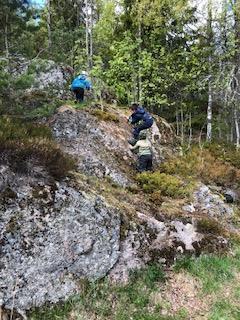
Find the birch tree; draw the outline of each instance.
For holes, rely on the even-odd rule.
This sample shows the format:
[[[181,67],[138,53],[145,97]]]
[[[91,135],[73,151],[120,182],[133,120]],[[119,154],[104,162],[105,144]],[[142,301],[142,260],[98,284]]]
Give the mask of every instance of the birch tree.
[[[212,53],[213,38],[212,17],[212,0],[208,0],[208,7],[207,28],[207,40],[209,48],[208,67],[209,71],[208,80],[208,96],[207,117],[207,133],[206,138],[209,143],[212,139],[212,114],[213,94],[213,87],[212,61],[212,57],[213,51]]]

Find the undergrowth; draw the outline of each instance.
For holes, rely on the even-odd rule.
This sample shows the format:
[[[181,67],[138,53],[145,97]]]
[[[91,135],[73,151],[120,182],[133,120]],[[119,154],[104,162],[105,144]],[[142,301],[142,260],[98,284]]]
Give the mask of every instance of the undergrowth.
[[[49,173],[56,179],[60,179],[67,175],[67,173],[75,168],[75,160],[70,156],[64,153],[53,140],[50,128],[44,125],[36,124],[25,122],[15,118],[3,117],[0,121],[0,161],[7,164],[16,172],[22,172],[27,173],[32,169],[29,165],[29,161],[33,161],[40,166],[44,166]]]
[[[174,174],[187,179],[192,178],[198,178],[203,182],[208,184],[213,183],[218,184],[216,185],[230,186],[234,183],[239,183],[240,174],[240,170],[238,168],[233,166],[233,160],[231,163],[226,161],[226,159],[219,157],[208,148],[201,149],[197,147],[193,147],[193,148],[181,157],[177,157],[162,164],[160,170],[165,173],[170,175]]]
[[[183,181],[176,177],[165,173],[161,173],[157,171],[158,172],[151,173],[147,172],[143,173],[137,175],[137,181],[145,192],[158,194],[158,196],[169,196],[175,198],[182,198],[187,197],[189,196],[192,189],[192,185],[190,183],[186,184]]]

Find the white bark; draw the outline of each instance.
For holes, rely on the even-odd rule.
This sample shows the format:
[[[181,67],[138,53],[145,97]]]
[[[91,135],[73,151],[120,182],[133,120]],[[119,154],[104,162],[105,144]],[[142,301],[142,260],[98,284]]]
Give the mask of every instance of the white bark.
[[[89,69],[92,69],[93,63],[93,0],[91,0],[90,7],[91,7],[90,16],[90,35],[89,33],[90,39],[89,37],[90,42],[89,63]]]
[[[211,79],[209,79],[208,90],[208,100],[207,117],[207,136],[206,138],[209,143],[212,139],[212,86]]]
[[[176,111],[176,124],[177,126],[176,131],[176,135],[179,136],[179,130],[180,132],[179,127],[179,118],[178,111]]]
[[[87,71],[89,72],[90,59],[89,58],[90,53],[89,46],[89,14],[88,9],[89,11],[89,5],[88,0],[85,0],[85,15],[86,13],[85,22],[85,32],[86,50],[87,66]]]
[[[183,145],[184,141],[184,120],[183,109],[181,105],[181,142]]]
[[[190,149],[192,141],[192,116],[190,112],[189,117],[189,137],[188,148]]]
[[[239,125],[237,111],[236,107],[234,107],[234,122],[235,126],[236,138],[236,149],[239,149],[240,143],[240,138]]]

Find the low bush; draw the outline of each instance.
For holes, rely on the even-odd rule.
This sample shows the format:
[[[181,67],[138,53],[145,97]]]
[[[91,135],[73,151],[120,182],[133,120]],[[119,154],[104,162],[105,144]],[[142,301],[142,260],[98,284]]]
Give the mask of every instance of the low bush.
[[[175,198],[182,198],[186,196],[189,196],[190,189],[190,185],[186,186],[180,179],[174,176],[169,175],[165,173],[156,172],[152,173],[145,172],[145,173],[138,174],[136,179],[141,186],[145,192],[154,193],[158,192],[159,195],[168,196]]]
[[[56,179],[60,179],[67,175],[67,173],[75,168],[75,160],[70,156],[63,152],[52,139],[51,130],[47,126],[24,122],[20,120],[6,117],[5,117],[0,120],[0,160],[2,163],[6,163],[16,172],[28,172],[28,161],[33,160],[38,164],[45,167],[48,172]]]
[[[209,184],[214,183],[218,185],[231,185],[234,183],[239,181],[240,175],[240,171],[229,163],[223,161],[225,160],[216,157],[210,150],[206,149],[202,150],[196,147],[191,150],[181,157],[176,157],[176,158],[162,164],[160,170],[168,174],[175,174],[185,178],[193,177],[201,179],[205,183]]]
[[[208,217],[204,217],[196,221],[197,230],[198,232],[203,233],[209,233],[214,235],[225,236],[226,231],[225,230],[218,220]]]

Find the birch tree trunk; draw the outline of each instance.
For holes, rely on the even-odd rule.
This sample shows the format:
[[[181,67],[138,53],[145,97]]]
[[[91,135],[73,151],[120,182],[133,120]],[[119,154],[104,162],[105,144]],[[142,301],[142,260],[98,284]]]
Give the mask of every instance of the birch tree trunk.
[[[85,32],[86,50],[87,66],[87,70],[89,73],[90,67],[90,58],[89,41],[89,4],[88,0],[85,0],[85,9],[86,13],[85,22]]]
[[[235,25],[234,23],[235,35],[235,61],[234,80],[233,85],[233,95],[236,95],[237,92],[239,92],[239,84],[237,79],[239,75],[240,54],[240,0],[235,0],[234,2],[235,6],[234,11],[234,19]],[[234,127],[235,125],[236,140],[235,142],[237,150],[239,147],[239,128],[238,113],[237,106],[239,102],[237,97],[237,101],[234,101],[233,111]]]
[[[208,0],[208,19],[207,26],[208,44],[210,49],[209,53],[208,66],[209,71],[208,86],[208,97],[207,116],[207,132],[206,139],[209,143],[212,139],[212,96],[213,92],[212,83],[212,48],[211,50],[213,38],[212,21],[212,1]]]
[[[181,142],[182,146],[184,142],[184,117],[182,103],[181,105]]]
[[[236,106],[234,106],[234,122],[235,126],[236,138],[236,148],[239,149],[240,143],[240,134],[239,129],[238,114]]]
[[[50,53],[52,46],[52,40],[51,23],[51,5],[50,1],[52,0],[47,0],[47,22],[48,38],[48,49]]]
[[[206,139],[209,143],[212,139],[212,84],[211,79],[209,79],[208,88],[208,99],[207,116],[207,135]]]
[[[94,12],[93,4],[93,0],[91,0],[91,7],[90,22],[90,69],[92,69],[93,65],[93,10]]]

